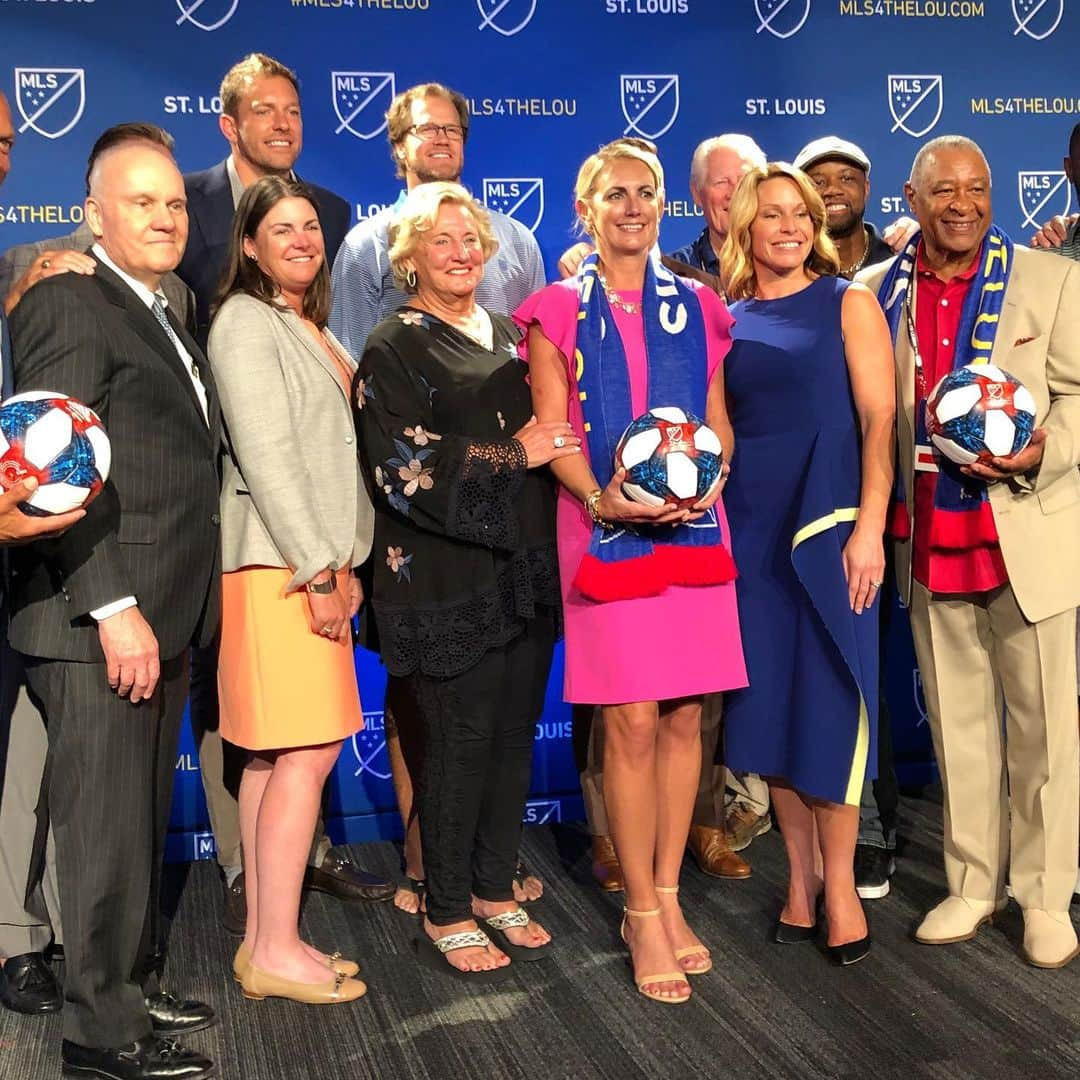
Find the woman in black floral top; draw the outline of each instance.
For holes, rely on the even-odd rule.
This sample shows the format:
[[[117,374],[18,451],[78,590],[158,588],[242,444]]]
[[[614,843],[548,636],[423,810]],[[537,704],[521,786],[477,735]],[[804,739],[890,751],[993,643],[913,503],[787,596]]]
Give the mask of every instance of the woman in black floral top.
[[[497,977],[513,959],[539,958],[551,937],[514,902],[512,884],[530,771],[534,726],[541,713],[558,619],[559,597],[554,531],[554,488],[543,464],[581,450],[567,423],[536,424],[512,320],[477,307],[473,293],[495,244],[485,211],[459,185],[435,182],[412,190],[390,232],[390,260],[396,277],[412,296],[410,304],[381,323],[370,335],[354,386],[358,428],[376,503],[374,608],[383,660],[390,674],[387,702],[396,715],[419,717],[421,725],[398,725],[410,774],[421,777],[417,802],[427,881],[425,932],[416,939],[422,955],[440,969],[471,979]],[[498,946],[477,925],[496,933]]]

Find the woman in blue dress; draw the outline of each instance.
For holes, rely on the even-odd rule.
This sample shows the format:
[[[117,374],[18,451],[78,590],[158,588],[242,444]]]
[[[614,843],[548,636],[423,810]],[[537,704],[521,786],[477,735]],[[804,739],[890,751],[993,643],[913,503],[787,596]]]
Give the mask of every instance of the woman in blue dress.
[[[726,764],[768,778],[789,861],[789,891],[773,936],[780,943],[808,942],[816,936],[819,903],[824,902],[830,956],[841,965],[866,956],[871,941],[852,875],[862,781],[877,760],[877,603],[884,570],[883,532],[893,483],[894,367],[887,324],[872,292],[836,276],[839,260],[825,230],[826,210],[806,175],[781,162],[745,175],[731,203],[731,229],[721,256],[721,270],[736,322],[724,373],[727,413],[735,448],[725,495],[739,580],[737,591],[750,686],[728,694],[725,701]]]

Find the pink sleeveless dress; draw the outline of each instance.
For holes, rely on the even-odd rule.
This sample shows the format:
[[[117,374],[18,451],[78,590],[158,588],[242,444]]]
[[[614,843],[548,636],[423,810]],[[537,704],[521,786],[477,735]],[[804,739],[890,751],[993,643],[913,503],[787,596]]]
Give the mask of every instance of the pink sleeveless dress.
[[[606,704],[673,699],[747,686],[734,583],[700,587],[671,586],[659,596],[602,603],[585,598],[572,584],[590,540],[592,523],[580,500],[560,488],[557,512],[557,537],[565,627],[565,700],[576,703]],[[574,279],[550,285],[525,301],[513,315],[526,334],[519,346],[523,359],[528,360],[527,331],[534,323],[568,360],[567,371],[570,387],[569,420],[588,453],[574,367],[578,298]],[[642,316],[614,308],[614,317],[627,359],[633,412],[636,417],[646,411],[648,373]],[[708,340],[707,370],[710,381],[730,347],[731,318],[721,300],[709,290],[690,282],[700,296]],[[730,533],[721,500],[716,505],[727,548],[731,550]],[[640,294],[620,293],[627,301],[640,300]]]

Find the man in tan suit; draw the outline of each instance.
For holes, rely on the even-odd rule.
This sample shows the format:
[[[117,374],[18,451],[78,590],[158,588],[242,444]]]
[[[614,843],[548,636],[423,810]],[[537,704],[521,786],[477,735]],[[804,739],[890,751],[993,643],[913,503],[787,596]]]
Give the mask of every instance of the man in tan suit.
[[[1036,967],[1061,968],[1080,952],[1068,909],[1076,876],[1080,779],[1076,703],[1075,609],[1080,600],[1080,349],[1080,266],[1017,248],[992,227],[990,170],[978,145],[960,136],[944,136],[925,145],[916,156],[905,193],[921,228],[921,238],[895,260],[869,270],[858,278],[878,291],[895,331],[901,492],[907,513],[896,529],[897,579],[909,611],[944,791],[944,854],[949,896],[926,915],[915,934],[922,944],[946,944],[969,939],[1004,906],[1007,880],[1024,912],[1024,954]],[[935,495],[949,475],[917,441],[919,409],[941,373],[974,358],[972,352],[1016,376],[1031,391],[1037,406],[1035,433],[1028,448],[1010,457],[963,467],[958,481],[976,494],[949,512]],[[981,319],[969,336],[957,332],[972,292],[979,298]],[[980,498],[973,477],[985,482],[988,500],[979,504],[980,522],[965,510]],[[1000,301],[987,301],[986,284],[1001,272]],[[955,541],[956,530],[974,530],[962,544]]]

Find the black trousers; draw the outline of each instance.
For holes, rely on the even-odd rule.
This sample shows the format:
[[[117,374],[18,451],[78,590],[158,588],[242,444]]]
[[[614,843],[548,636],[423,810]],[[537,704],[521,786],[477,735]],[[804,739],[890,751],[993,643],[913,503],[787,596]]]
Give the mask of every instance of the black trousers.
[[[554,617],[546,612],[527,622],[523,633],[504,646],[487,652],[479,663],[457,677],[438,679],[418,673],[392,681],[387,698],[398,719],[399,732],[412,776],[421,778],[416,797],[425,865],[428,919],[435,925],[446,925],[472,918],[471,895],[490,901],[511,900],[523,811],[530,780],[535,725],[541,715],[554,645]],[[419,719],[423,726],[422,770],[412,772],[419,752],[411,725],[401,721],[406,717]]]
[[[143,998],[157,989],[157,975],[148,961],[156,952],[160,935],[158,898],[165,837],[168,826],[179,734],[187,691],[188,653],[163,662],[160,682],[151,700],[132,705],[109,688],[104,664],[26,659],[28,685],[42,703],[49,743],[39,820],[39,838],[46,815],[54,830],[60,902],[65,931],[65,961],[63,1037],[85,1047],[122,1047],[152,1032]],[[43,852],[37,844],[31,878],[33,888]]]

